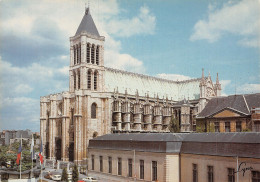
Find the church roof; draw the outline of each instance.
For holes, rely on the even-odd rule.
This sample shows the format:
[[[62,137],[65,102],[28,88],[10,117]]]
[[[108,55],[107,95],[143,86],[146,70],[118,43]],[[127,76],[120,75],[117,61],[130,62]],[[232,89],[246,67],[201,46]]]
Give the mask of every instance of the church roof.
[[[131,95],[135,95],[138,88],[139,96],[145,96],[148,92],[150,97],[153,97],[158,94],[159,98],[162,98],[168,96],[168,98],[177,101],[186,98],[190,100],[194,100],[199,99],[200,94],[200,90],[199,86],[200,82],[200,78],[198,79],[194,79],[183,81],[178,81],[168,80],[150,76],[119,70],[105,67],[106,70],[104,75],[105,77],[105,85],[106,91],[110,92],[114,92],[114,89],[118,89],[118,93],[124,93],[127,88],[127,93]]]
[[[212,98],[208,103],[201,113],[199,113],[198,118],[210,117],[211,116],[215,114],[224,109],[230,109],[246,115],[249,115],[253,107],[260,107],[260,95],[258,92],[257,94],[239,95],[233,95],[225,97],[220,97]]]
[[[85,31],[86,32],[90,34],[95,36],[100,37],[99,33],[93,20],[92,16],[91,16],[89,8],[88,7],[85,11],[85,15],[84,15],[82,20],[79,26],[75,35],[75,36],[80,34],[80,33]]]

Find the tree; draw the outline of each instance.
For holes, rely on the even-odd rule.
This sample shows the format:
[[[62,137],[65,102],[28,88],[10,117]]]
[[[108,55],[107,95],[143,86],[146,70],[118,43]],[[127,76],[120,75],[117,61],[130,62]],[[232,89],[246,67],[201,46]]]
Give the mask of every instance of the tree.
[[[61,181],[62,179],[62,181],[66,181],[67,182],[68,180],[67,168],[63,168],[62,175]]]
[[[180,132],[179,123],[179,118],[177,117],[175,118],[172,114],[170,125],[169,123],[169,128],[170,132],[176,133]]]
[[[77,182],[78,180],[79,175],[78,170],[78,166],[76,165],[74,165],[72,173],[72,180],[73,182]]]

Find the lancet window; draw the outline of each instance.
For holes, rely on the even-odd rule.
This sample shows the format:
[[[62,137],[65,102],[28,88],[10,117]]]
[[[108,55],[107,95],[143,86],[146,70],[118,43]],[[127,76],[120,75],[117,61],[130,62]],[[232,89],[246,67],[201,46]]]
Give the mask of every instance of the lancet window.
[[[90,63],[90,44],[88,42],[87,47],[87,63]]]
[[[97,45],[96,52],[96,64],[99,65],[99,51],[100,47],[98,46]]]
[[[74,81],[73,80],[74,87],[74,91],[76,88],[76,73],[74,71],[73,75]]]
[[[96,118],[96,107],[97,107],[96,103],[93,103],[91,106],[91,118],[94,119]]]
[[[77,65],[79,62],[79,47],[80,46],[76,45],[77,57]]]
[[[97,86],[98,72],[96,70],[94,73],[94,90],[97,90]]]
[[[78,89],[80,89],[80,71],[78,71]]]
[[[78,53],[78,63],[81,63],[81,44],[79,44],[78,51],[79,55]]]
[[[94,64],[94,62],[95,54],[94,56],[95,51],[95,47],[96,46],[92,45],[91,52],[91,63]]]
[[[77,47],[73,46],[74,59],[74,65],[76,65],[76,48]]]
[[[87,77],[87,88],[90,89],[91,89],[91,70],[88,70]]]

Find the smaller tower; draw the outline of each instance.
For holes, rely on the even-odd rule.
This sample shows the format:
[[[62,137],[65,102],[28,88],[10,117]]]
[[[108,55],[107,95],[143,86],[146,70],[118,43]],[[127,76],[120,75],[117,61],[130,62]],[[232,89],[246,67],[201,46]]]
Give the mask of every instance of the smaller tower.
[[[221,96],[221,84],[219,82],[218,74],[217,72],[216,83],[214,86],[216,95],[217,96]]]

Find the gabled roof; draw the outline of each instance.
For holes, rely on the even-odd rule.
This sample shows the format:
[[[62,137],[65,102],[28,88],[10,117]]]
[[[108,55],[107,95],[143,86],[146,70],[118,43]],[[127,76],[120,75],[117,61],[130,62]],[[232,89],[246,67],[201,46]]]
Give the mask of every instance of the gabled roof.
[[[221,111],[225,109],[228,109],[236,111],[245,115],[250,115],[251,109],[254,107],[260,107],[260,94],[258,93],[254,94],[242,95],[233,95],[225,97],[220,97],[212,98],[208,103],[206,106],[197,117],[198,118],[206,118],[210,117]]]
[[[82,20],[79,26],[75,35],[75,36],[80,34],[80,33],[85,31],[86,32],[90,34],[95,36],[100,37],[99,33],[94,22],[90,13],[89,9],[88,7],[85,11],[85,15],[84,15]]]

